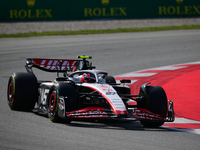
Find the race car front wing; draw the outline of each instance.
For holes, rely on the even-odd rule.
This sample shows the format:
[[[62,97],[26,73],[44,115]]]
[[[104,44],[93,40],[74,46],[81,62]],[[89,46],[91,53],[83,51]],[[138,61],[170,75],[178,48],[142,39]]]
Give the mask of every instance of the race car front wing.
[[[164,119],[161,115],[153,113],[144,108],[133,108],[131,112],[130,110],[128,115],[120,115],[114,114],[112,110],[108,110],[103,108],[104,107],[88,107],[76,111],[66,112],[65,117],[68,118],[74,118],[72,119],[79,118],[98,118],[96,119],[105,118],[121,119],[124,118],[122,119],[144,120],[157,121],[172,122],[175,120],[173,106],[173,101],[169,100],[168,103],[168,110],[167,115]]]

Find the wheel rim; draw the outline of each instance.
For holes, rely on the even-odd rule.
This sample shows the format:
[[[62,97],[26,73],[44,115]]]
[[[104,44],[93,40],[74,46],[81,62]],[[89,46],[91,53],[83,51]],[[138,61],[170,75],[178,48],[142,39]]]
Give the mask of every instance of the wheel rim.
[[[54,92],[53,92],[50,97],[49,102],[49,107],[50,111],[53,111],[55,107],[56,101],[56,96]]]
[[[9,87],[8,96],[9,100],[11,100],[12,99],[13,89],[12,83],[10,83]]]
[[[11,81],[8,87],[8,102],[9,106],[10,106],[12,102],[13,92],[13,85]]]

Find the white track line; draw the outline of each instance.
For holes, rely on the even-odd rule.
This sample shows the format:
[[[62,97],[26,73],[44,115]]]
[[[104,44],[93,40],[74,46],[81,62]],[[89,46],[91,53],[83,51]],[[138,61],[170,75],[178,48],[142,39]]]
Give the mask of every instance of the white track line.
[[[188,119],[184,118],[176,118],[174,122],[166,122],[166,124],[169,123],[199,123],[200,125],[200,122],[198,121]]]
[[[167,128],[168,129],[180,131],[187,132],[195,134],[200,134],[200,129],[182,129],[170,127],[167,126],[167,124],[176,124],[176,123],[180,124],[184,123],[182,124],[191,124],[195,123],[196,125],[196,123],[200,124],[200,121],[197,121],[184,118],[175,118],[175,121],[173,122],[167,122],[161,127],[163,128]]]
[[[198,62],[191,62],[182,64],[178,64],[167,66],[158,67],[142,70],[136,71],[122,74],[114,76],[115,77],[132,77],[131,74],[138,74],[140,72],[154,70],[176,70],[184,68],[188,67],[187,66],[183,66],[177,67],[175,66],[181,65],[196,64],[200,64],[200,61],[196,61]]]

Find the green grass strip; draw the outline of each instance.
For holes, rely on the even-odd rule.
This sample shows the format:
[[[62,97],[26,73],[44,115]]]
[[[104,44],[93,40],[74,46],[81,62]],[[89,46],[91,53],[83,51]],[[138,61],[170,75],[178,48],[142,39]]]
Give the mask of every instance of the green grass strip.
[[[0,38],[13,38],[26,37],[30,37],[47,36],[51,36],[68,35],[76,35],[93,34],[98,34],[113,33],[117,33],[134,32],[144,32],[159,31],[176,30],[196,29],[200,29],[200,25],[183,25],[179,26],[169,26],[157,27],[153,27],[135,28],[122,28],[114,29],[96,30],[88,30],[70,31],[53,31],[35,32],[26,33],[10,34],[0,34]]]

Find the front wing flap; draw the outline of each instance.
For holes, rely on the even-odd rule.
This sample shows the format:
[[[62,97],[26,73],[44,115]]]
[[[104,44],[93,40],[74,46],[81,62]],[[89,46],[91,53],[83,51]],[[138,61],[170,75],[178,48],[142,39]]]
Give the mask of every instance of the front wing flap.
[[[168,110],[167,114],[165,118],[162,116],[158,114],[153,113],[144,108],[137,108],[133,109],[133,110],[130,114],[134,117],[139,120],[144,120],[159,121],[169,122],[173,122],[175,119],[174,115],[173,102],[172,100],[168,100]]]
[[[113,113],[107,111],[107,112],[101,107],[87,107],[85,108],[80,110],[68,112],[66,112],[66,117],[69,118],[97,118],[95,117],[99,118],[102,118],[107,117]]]
[[[153,113],[144,108],[135,108],[134,110],[133,108],[133,112],[132,115],[136,118],[140,120],[154,120],[157,121],[155,120],[160,121],[164,121],[164,118],[160,115]]]

